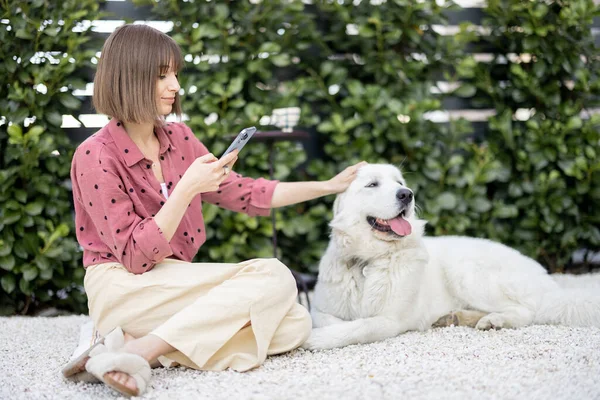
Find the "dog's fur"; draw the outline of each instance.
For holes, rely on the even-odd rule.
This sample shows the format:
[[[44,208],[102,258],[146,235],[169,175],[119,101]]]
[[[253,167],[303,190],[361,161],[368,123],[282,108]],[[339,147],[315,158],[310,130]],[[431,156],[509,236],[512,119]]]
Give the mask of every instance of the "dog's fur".
[[[410,330],[426,330],[433,326],[466,325],[481,329],[516,328],[532,324],[561,324],[573,326],[600,326],[600,297],[598,290],[563,288],[535,261],[506,246],[484,239],[461,237],[423,238],[425,222],[416,218],[414,199],[409,202],[399,200],[399,190],[407,187],[401,172],[395,166],[370,164],[361,168],[351,186],[335,199],[330,243],[320,263],[319,277],[314,296],[312,313],[314,329],[303,347],[309,349],[323,349],[382,340]],[[398,216],[403,210],[413,232],[404,236],[374,230],[372,217],[388,220]]]

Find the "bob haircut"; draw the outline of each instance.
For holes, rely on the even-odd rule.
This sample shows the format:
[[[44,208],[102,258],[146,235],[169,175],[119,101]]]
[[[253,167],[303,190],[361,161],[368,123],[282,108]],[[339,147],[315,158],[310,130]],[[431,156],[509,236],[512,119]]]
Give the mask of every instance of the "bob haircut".
[[[183,60],[180,48],[172,38],[154,28],[144,25],[137,25],[127,24],[116,29],[104,43],[94,79],[93,104],[98,113],[105,114],[122,122],[141,123],[154,121],[155,126],[163,126],[165,116],[160,115],[156,103],[156,85],[160,75],[166,74],[171,66],[175,72],[179,72],[183,66]],[[181,117],[180,95],[176,92],[172,112]]]

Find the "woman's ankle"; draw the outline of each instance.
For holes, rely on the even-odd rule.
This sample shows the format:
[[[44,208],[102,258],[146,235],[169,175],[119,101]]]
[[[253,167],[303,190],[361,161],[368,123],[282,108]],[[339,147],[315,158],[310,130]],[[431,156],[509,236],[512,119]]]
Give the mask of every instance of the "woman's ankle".
[[[133,340],[135,340],[135,337],[125,332],[123,333],[124,335],[124,339],[125,343],[127,343]]]
[[[124,351],[139,355],[148,361],[149,363],[155,361],[158,357],[171,352],[175,350],[175,349],[159,337],[152,335],[148,335],[126,342],[124,347]]]

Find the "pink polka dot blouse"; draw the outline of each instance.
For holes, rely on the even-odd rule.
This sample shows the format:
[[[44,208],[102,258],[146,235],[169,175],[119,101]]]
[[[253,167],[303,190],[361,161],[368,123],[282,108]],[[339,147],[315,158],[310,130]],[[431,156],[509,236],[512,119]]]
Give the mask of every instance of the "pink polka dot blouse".
[[[112,119],[107,125],[79,145],[74,155],[71,168],[77,236],[78,241],[83,248],[83,267],[108,262],[121,262],[131,273],[140,274],[150,270],[156,264],[168,257],[175,258],[190,262],[206,239],[202,210],[203,200],[227,209],[252,215],[269,215],[271,200],[277,181],[245,178],[233,171],[217,191],[198,195],[192,200],[176,232],[170,241],[166,240],[153,218],[167,200],[162,193],[160,184],[151,169],[152,162],[146,159],[117,120]],[[170,194],[189,166],[195,159],[209,152],[184,123],[171,123],[156,131],[160,146],[160,161],[167,190]]]

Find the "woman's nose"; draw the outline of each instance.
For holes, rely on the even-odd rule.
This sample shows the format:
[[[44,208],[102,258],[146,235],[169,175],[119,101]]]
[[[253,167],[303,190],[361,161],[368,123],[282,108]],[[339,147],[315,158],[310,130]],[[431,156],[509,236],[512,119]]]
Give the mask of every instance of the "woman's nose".
[[[177,78],[173,78],[169,83],[169,87],[168,85],[169,90],[174,91],[179,91],[180,87],[179,83],[178,82]]]

